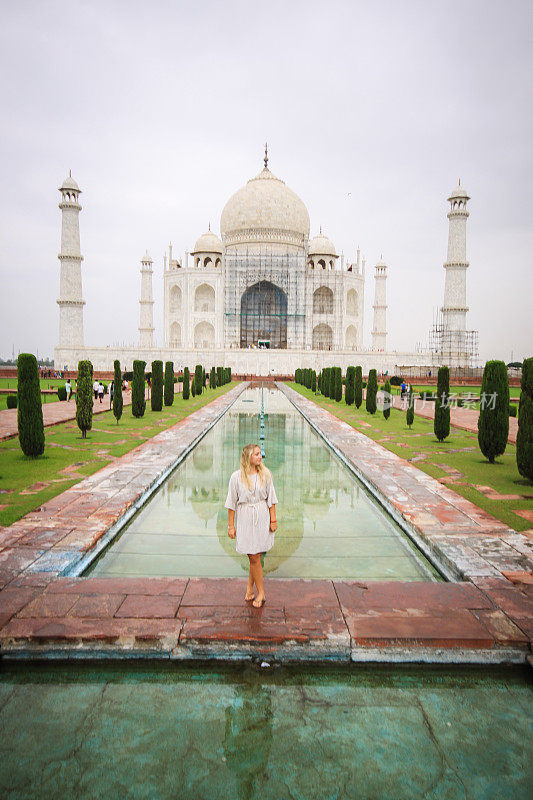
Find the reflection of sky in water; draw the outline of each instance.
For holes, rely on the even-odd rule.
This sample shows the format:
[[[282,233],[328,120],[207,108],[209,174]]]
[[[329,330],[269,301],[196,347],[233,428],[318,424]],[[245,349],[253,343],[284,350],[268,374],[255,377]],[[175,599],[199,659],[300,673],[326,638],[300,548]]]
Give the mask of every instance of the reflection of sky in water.
[[[264,572],[281,577],[423,580],[428,578],[428,573],[403,535],[282,394],[276,390],[264,390],[265,423],[264,434],[265,462],[272,472],[279,502],[277,509],[279,526],[274,547],[265,557]],[[234,542],[227,537],[227,512],[224,507],[229,477],[239,466],[241,449],[247,443],[260,441],[260,390],[247,390],[136,517],[116,542],[94,567],[93,574],[114,575],[240,576],[247,572],[248,558],[236,554]]]

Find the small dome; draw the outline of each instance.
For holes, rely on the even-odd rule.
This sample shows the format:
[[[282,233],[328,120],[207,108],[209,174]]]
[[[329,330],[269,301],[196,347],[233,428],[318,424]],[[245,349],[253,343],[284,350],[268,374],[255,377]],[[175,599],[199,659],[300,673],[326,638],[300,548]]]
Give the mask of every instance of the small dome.
[[[210,231],[209,231],[200,236],[196,242],[192,254],[201,253],[213,253],[222,254],[222,243],[218,236]]]
[[[448,199],[448,201],[458,198],[470,199],[465,189],[461,186],[459,181],[458,186],[453,190]]]
[[[387,265],[385,261],[383,260],[383,256],[381,255],[379,260],[376,264],[375,266],[378,267],[386,267]]]
[[[310,240],[309,249],[309,255],[323,255],[332,256],[336,258],[338,257],[335,251],[335,247],[329,238],[321,233],[315,236]]]
[[[60,186],[60,190],[74,190],[79,192],[81,191],[76,181],[72,178],[70,174],[64,180],[61,187]]]

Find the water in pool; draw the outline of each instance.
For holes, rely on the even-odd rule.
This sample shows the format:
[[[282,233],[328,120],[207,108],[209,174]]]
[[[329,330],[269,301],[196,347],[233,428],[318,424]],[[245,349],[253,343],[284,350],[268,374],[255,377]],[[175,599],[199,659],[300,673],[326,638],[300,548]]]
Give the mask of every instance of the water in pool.
[[[409,800],[530,800],[533,775],[531,764],[533,718],[529,674],[522,671],[401,669],[393,666],[344,669],[258,669],[253,667],[211,668],[130,664],[115,665],[0,665],[0,796],[6,800],[98,800],[109,798],[120,800]]]
[[[345,467],[282,393],[275,389],[263,389],[265,463],[272,472],[278,498],[277,515],[279,525],[274,546],[264,559],[264,572],[277,577],[415,581],[437,579],[437,574],[349,470]],[[224,507],[229,477],[238,468],[243,444],[260,441],[261,389],[248,389],[204,438],[90,570],[91,574],[103,576],[242,576],[248,573],[248,558],[235,553],[235,543],[227,537],[227,512]]]

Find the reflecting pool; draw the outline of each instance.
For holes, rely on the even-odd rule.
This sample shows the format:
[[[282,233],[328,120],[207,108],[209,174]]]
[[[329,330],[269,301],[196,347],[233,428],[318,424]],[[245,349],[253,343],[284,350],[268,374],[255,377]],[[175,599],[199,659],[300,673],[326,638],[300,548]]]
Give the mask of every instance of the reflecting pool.
[[[235,543],[227,537],[227,512],[224,507],[229,477],[239,467],[241,448],[248,442],[264,443],[265,463],[272,472],[278,498],[277,517],[279,524],[274,547],[264,558],[264,571],[277,577],[416,581],[439,579],[436,572],[354,476],[335,455],[280,391],[269,389],[248,389],[195,448],[90,570],[91,574],[103,576],[241,576],[248,573],[248,558],[235,553]],[[261,396],[264,404],[264,429],[260,421]]]
[[[4,800],[123,799],[259,800],[457,800],[518,800],[531,797],[533,724],[530,673],[519,671],[398,669],[394,667],[318,669],[196,668],[173,665],[77,665],[0,665],[0,794]]]

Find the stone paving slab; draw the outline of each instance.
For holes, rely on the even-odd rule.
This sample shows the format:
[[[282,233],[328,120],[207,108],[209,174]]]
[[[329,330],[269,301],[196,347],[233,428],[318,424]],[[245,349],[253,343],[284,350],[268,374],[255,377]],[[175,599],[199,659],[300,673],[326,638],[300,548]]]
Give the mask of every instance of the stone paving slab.
[[[45,587],[14,586],[0,592],[0,655],[4,657],[37,657],[45,655],[129,655],[192,659],[227,659],[255,657],[282,660],[366,661],[387,659],[394,661],[442,661],[463,663],[466,658],[494,663],[524,662],[531,651],[531,601],[516,587],[483,590],[468,583],[431,583],[314,581],[266,579],[267,603],[259,610],[243,600],[247,579],[99,578],[60,578]],[[498,593],[504,591],[503,608],[498,605]]]
[[[76,404],[74,399],[67,401],[59,401],[48,403],[42,405],[44,428],[49,427],[74,419],[76,414]],[[0,441],[12,438],[18,435],[17,409],[5,409],[0,411]],[[105,412],[110,410],[110,404],[109,395],[106,395],[102,403],[93,400],[93,415]],[[131,404],[131,390],[123,391],[123,402],[125,406]]]
[[[447,559],[467,581],[440,583],[266,579],[267,603],[259,610],[244,601],[246,579],[129,578],[63,577],[60,573],[99,541],[105,532],[165,470],[225,409],[242,385],[96,473],[0,533],[0,658],[153,657],[173,659],[225,659],[262,658],[292,661],[407,661],[461,663],[525,663],[530,654],[533,634],[533,600],[529,566],[531,539],[507,528],[413,467],[320,409],[306,407],[305,412],[381,493],[385,501],[443,558]]]

